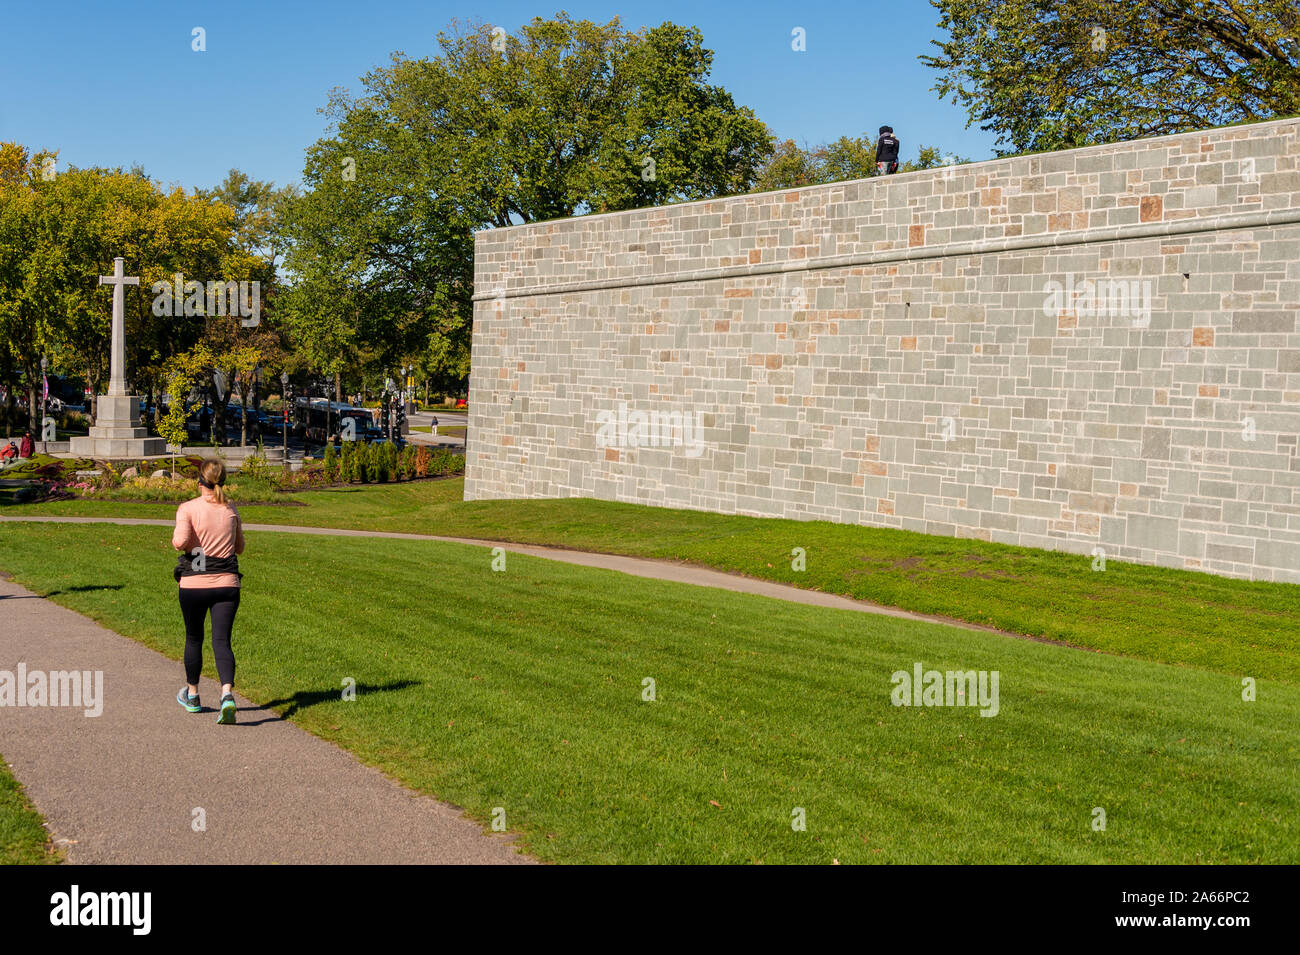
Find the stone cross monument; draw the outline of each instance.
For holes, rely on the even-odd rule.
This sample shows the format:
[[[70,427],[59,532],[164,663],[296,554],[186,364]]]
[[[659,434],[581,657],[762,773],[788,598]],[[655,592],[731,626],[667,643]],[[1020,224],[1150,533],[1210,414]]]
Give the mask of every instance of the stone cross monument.
[[[103,458],[141,457],[166,454],[166,441],[159,437],[147,437],[147,429],[140,422],[138,396],[127,395],[125,376],[125,286],[139,284],[139,278],[124,275],[124,259],[118,256],[114,261],[114,274],[109,276],[99,276],[99,283],[113,285],[110,367],[110,381],[107,394],[99,396],[96,403],[95,423],[86,437],[73,437],[70,450],[74,454]]]

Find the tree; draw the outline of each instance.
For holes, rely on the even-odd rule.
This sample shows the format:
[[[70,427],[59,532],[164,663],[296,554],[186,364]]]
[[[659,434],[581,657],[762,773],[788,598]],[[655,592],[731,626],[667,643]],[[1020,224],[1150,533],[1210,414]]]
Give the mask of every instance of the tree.
[[[867,136],[859,137],[843,136],[837,140],[820,148],[815,156],[826,182],[830,182],[860,179],[876,175],[875,142]]]
[[[179,447],[185,444],[187,436],[186,423],[190,413],[203,403],[198,400],[191,400],[191,396],[206,378],[212,363],[212,357],[204,345],[199,344],[192,349],[169,359],[164,367],[163,378],[169,400],[167,414],[160,419],[157,430],[168,444]]]
[[[791,140],[786,140],[778,145],[772,157],[762,171],[755,191],[773,190],[867,178],[877,175],[874,141],[867,137],[843,136],[834,142],[811,148],[801,148]],[[917,159],[900,163],[899,172],[907,172],[968,162],[968,159],[942,153],[938,147],[921,145]]]
[[[281,222],[287,206],[298,194],[298,188],[291,185],[277,189],[273,182],[256,180],[237,169],[230,169],[219,187],[209,190],[196,190],[196,197],[215,202],[219,202],[230,208],[233,214],[233,245],[247,254],[263,259],[271,276],[286,251],[286,242]]]
[[[228,368],[234,391],[240,395],[240,416],[241,446],[247,445],[247,431],[248,411],[251,404],[250,397],[255,385],[255,379],[260,367],[269,357],[257,344],[241,344],[222,355],[223,364]]]
[[[754,187],[758,192],[812,185],[821,182],[821,173],[812,151],[799,147],[791,138],[778,143],[767,163],[761,170]]]
[[[293,201],[300,195],[294,185],[277,189],[272,182],[256,180],[233,168],[216,189],[196,192],[197,196],[230,209],[232,230],[230,245],[222,257],[221,274],[226,281],[237,279],[259,283],[261,303],[278,317],[280,291],[276,271],[278,261],[289,249],[284,222]],[[203,340],[212,359],[210,373],[223,379],[227,386],[214,394],[213,436],[224,434],[225,414],[231,397],[238,393],[241,404],[241,445],[247,444],[247,412],[256,388],[255,370],[263,365],[282,362],[284,355],[278,322],[249,325],[228,316],[205,315]]]
[[[712,56],[697,30],[668,23],[632,34],[615,19],[601,24],[560,15],[552,20],[534,19],[511,37],[482,24],[440,33],[441,56],[423,60],[394,55],[390,64],[363,77],[364,94],[335,93],[327,109],[336,131],[309,148],[304,177],[307,193],[287,205],[285,233],[292,243],[285,261],[294,286],[279,311],[297,346],[324,372],[339,374],[346,363],[365,375],[410,362],[431,373],[467,369],[473,289],[473,230],[481,228],[745,191],[770,148],[770,135],[749,109],[736,106],[726,91],[707,82]]]
[[[202,330],[201,323],[178,313],[155,310],[153,288],[158,281],[171,285],[177,272],[187,278],[223,276],[223,258],[230,239],[230,219],[224,208],[189,195],[178,189],[165,194],[138,169],[131,172],[72,169],[43,184],[40,190],[48,246],[58,253],[47,258],[36,279],[46,291],[52,326],[52,351],[60,368],[75,368],[83,374],[93,395],[99,394],[107,378],[112,292],[98,283],[98,276],[110,271],[114,256],[124,256],[132,274],[140,276],[140,288],[126,294],[127,374],[143,394],[154,396],[162,390],[162,366],[168,357],[191,346]]]
[[[43,159],[48,153],[31,154],[18,143],[0,144],[0,341],[7,354],[4,365],[21,373],[21,383],[26,384],[28,409],[28,430],[39,434],[37,390],[41,357],[50,340],[50,326],[45,309],[46,293],[33,273],[36,262],[31,247],[41,231],[41,207],[35,184],[39,182]],[[20,380],[10,380],[5,383],[11,397]]]
[[[285,360],[279,333],[268,325],[245,326],[239,316],[208,315],[204,317],[204,332],[200,343],[209,359],[204,387],[211,383],[214,414],[212,418],[212,436],[215,441],[225,433],[226,412],[231,399],[236,395],[240,397],[241,417],[241,446],[247,444],[247,413],[255,387],[255,373],[259,367],[280,364]]]
[[[394,56],[393,65],[363,78],[370,95],[357,100],[339,96],[330,103],[342,137],[385,124],[403,146],[403,161],[419,156],[428,163],[423,180],[462,207],[475,221],[496,226],[570,216],[582,210],[605,211],[744,192],[770,149],[770,134],[749,108],[738,107],[724,89],[707,83],[712,57],[698,29],[666,23],[634,33],[623,30],[617,17],[604,24],[574,20],[563,12],[551,20],[535,19],[508,37],[481,23],[438,34],[443,56],[413,61]]]
[[[53,372],[77,370],[96,395],[107,378],[112,290],[98,284],[98,276],[111,271],[113,257],[121,255],[142,284],[126,296],[128,378],[152,396],[162,390],[161,371],[166,358],[193,345],[203,331],[202,320],[153,309],[153,283],[171,283],[175,275],[244,278],[250,266],[232,247],[232,213],[226,206],[191,196],[178,189],[165,194],[140,170],[70,169],[52,176],[44,164],[44,152],[31,157],[23,146],[0,144],[0,348],[7,352],[0,369],[13,369],[27,386],[31,427],[36,426],[40,357],[49,356]]]
[[[917,159],[901,163],[899,168],[900,172],[909,172],[962,164],[971,160],[950,154],[943,153],[939,147],[922,145],[919,149]]]
[[[966,108],[970,123],[997,134],[1001,154],[1082,146],[1300,113],[1300,7],[1292,0],[944,0],[932,0],[949,38],[933,42],[941,52],[920,59],[942,74],[934,90]]]

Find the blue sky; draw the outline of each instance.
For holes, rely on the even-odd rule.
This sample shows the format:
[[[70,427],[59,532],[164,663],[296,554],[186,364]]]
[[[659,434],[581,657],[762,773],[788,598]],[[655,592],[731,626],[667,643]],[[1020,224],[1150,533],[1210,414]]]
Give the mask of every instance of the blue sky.
[[[892,124],[902,140],[905,158],[913,158],[922,143],[975,160],[992,156],[993,138],[977,128],[966,130],[964,112],[934,95],[935,74],[916,60],[939,35],[936,12],[926,0],[771,2],[518,2],[455,3],[378,0],[159,2],[72,0],[7,5],[0,51],[0,139],[60,150],[59,166],[143,166],[155,180],[188,188],[213,186],[231,166],[280,185],[300,180],[304,149],[324,133],[328,121],[319,111],[333,87],[359,88],[358,78],[399,50],[412,57],[436,54],[436,33],[455,19],[477,19],[512,30],[529,19],[566,10],[574,16],[605,21],[616,14],[628,28],[668,21],[699,26],[715,56],[712,81],[728,88],[739,103],[750,106],[780,136],[810,145]],[[807,52],[791,51],[793,28],[806,30]],[[193,27],[206,30],[206,53],[191,50]]]

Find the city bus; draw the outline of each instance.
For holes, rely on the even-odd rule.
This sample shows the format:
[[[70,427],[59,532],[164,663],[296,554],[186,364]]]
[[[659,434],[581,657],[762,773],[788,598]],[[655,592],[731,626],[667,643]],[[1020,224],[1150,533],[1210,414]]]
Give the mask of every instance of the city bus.
[[[371,411],[346,403],[329,401],[324,398],[298,397],[295,402],[292,430],[294,435],[301,437],[305,444],[323,446],[329,443],[337,443],[341,428],[346,428],[350,419],[355,440],[368,442],[382,437],[382,432],[374,423]]]

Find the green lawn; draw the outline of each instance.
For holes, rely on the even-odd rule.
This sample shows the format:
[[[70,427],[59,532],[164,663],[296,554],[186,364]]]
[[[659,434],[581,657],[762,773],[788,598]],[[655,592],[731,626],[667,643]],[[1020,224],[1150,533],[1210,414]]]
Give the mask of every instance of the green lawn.
[[[1300,862],[1300,687],[1261,679],[1256,702],[1244,702],[1235,676],[846,611],[827,610],[510,555],[504,573],[490,570],[490,551],[457,544],[250,533],[236,639],[241,691],[415,788],[457,803],[482,821],[498,806],[538,857],[563,862]],[[184,643],[164,528],[10,524],[0,534],[0,565],[27,586],[177,659]],[[975,708],[893,707],[891,675],[920,661],[926,668],[999,671],[1000,713],[984,719]],[[339,699],[348,676],[362,689],[355,703]],[[791,830],[794,808],[807,811],[807,832]],[[1090,828],[1095,806],[1108,814],[1104,833]],[[641,699],[646,677],[656,680],[657,701]]]
[[[355,528],[516,541],[688,562],[1059,641],[1106,652],[1300,685],[1300,586],[1226,579],[1211,575],[1109,561],[1104,572],[1093,571],[1090,557],[860,526],[744,517],[578,499],[463,502],[463,480],[453,480],[294,493],[305,507],[242,506],[246,522]],[[0,508],[0,514],[77,514],[172,518],[176,506],[73,501]],[[792,549],[806,550],[806,571],[792,570]]]
[[[34,811],[22,788],[9,771],[8,767],[0,758],[0,864],[42,864],[60,861],[58,854],[52,851],[47,831],[43,827],[40,815]]]

